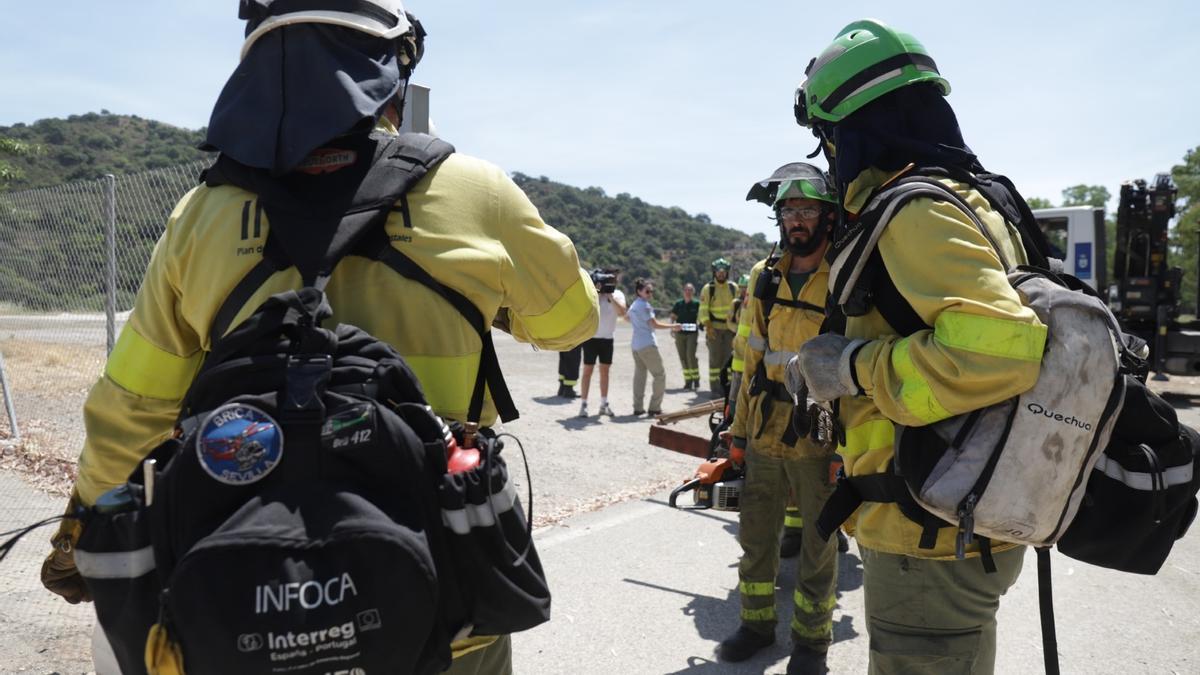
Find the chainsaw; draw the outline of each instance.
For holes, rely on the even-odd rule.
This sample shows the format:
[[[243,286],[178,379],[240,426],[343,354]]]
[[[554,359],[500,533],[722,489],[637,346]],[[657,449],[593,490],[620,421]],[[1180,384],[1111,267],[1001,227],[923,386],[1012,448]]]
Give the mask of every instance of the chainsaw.
[[[725,401],[718,399],[682,410],[664,413],[657,418],[658,423],[650,428],[650,444],[706,460],[700,466],[692,478],[675,488],[670,494],[669,503],[672,508],[711,509],[729,511],[738,511],[745,476],[744,457],[742,449],[730,448],[727,431],[732,421],[728,415]],[[709,439],[668,428],[664,425],[707,414],[711,434]],[[693,492],[693,506],[678,506],[677,499],[685,492]]]

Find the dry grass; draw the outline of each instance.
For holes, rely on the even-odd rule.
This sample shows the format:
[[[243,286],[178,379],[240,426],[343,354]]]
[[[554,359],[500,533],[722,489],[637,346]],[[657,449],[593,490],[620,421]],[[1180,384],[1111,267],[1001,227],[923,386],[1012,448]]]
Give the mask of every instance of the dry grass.
[[[74,481],[77,459],[83,438],[82,406],[88,390],[101,372],[105,356],[104,346],[44,343],[9,339],[0,341],[0,353],[4,355],[5,369],[16,409],[20,441],[13,441],[6,413],[0,407],[0,470],[13,471],[35,487],[49,493],[67,495]]]

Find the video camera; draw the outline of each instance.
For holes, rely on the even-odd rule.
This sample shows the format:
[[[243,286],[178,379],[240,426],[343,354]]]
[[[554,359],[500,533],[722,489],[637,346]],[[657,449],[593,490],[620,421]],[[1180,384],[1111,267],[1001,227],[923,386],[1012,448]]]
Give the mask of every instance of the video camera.
[[[620,271],[619,268],[598,268],[590,271],[590,277],[599,294],[612,294],[616,289],[617,277]]]

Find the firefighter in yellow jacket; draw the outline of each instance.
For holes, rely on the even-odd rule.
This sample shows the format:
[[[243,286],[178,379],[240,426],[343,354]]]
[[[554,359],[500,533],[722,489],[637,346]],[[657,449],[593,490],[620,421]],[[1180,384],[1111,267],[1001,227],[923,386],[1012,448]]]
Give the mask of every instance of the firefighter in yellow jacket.
[[[829,333],[807,343],[788,370],[803,378],[813,399],[839,402],[845,441],[840,450],[850,482],[892,484],[872,479],[890,472],[896,424],[922,426],[1004,400],[1028,390],[1037,380],[1047,330],[1007,283],[1005,269],[991,244],[960,209],[947,202],[918,197],[895,211],[876,246],[886,274],[923,327],[909,333],[883,317],[884,310],[899,323],[898,302],[872,306],[846,321],[845,336]],[[1027,259],[1018,233],[967,180],[983,169],[962,138],[956,118],[945,98],[951,88],[918,40],[874,20],[862,20],[846,26],[827,49],[811,63],[796,99],[796,118],[817,135],[840,185],[845,212],[858,213],[874,191],[919,167],[942,167],[933,175],[955,191],[983,222],[1009,262]],[[994,669],[998,599],[1019,576],[1024,549],[1010,545],[990,547],[994,572],[986,573],[977,542],[966,548],[966,559],[955,559],[955,528],[927,529],[904,515],[894,499],[881,492],[866,499],[850,519],[863,559],[866,619],[871,644],[869,672],[991,673]]]
[[[699,322],[705,329],[705,339],[708,352],[710,394],[714,399],[724,395],[720,379],[721,370],[732,355],[732,345],[737,326],[730,325],[734,302],[738,295],[738,285],[729,279],[731,265],[725,258],[717,258],[712,264],[713,280],[703,286],[700,299]]]
[[[814,520],[831,490],[832,445],[816,442],[794,430],[792,398],[784,386],[785,366],[805,342],[817,335],[823,320],[829,267],[823,260],[836,201],[823,172],[810,165],[796,164],[795,178],[780,182],[775,204],[784,254],[756,263],[749,278],[753,291],[743,311],[749,330],[744,363],[747,378],[741,387],[731,432],[734,446],[745,449],[746,475],[740,506],[739,542],[744,550],[738,567],[742,625],[718,646],[717,654],[724,661],[742,661],[774,642],[777,619],[775,581],[779,566],[779,543],[789,494],[795,495],[801,518]],[[790,627],[793,649],[787,673],[824,673],[826,651],[831,643],[837,567],[835,542],[821,540],[814,528],[805,528],[800,554]]]
[[[242,17],[251,20],[240,66],[217,101],[206,142],[238,162],[282,175],[295,171],[339,172],[355,158],[325,151],[326,143],[374,130],[395,133],[410,72],[421,55],[424,30],[396,1],[368,0],[357,5],[305,3],[281,14],[265,2],[243,2]],[[213,343],[210,332],[223,301],[259,262],[271,224],[252,193],[232,185],[199,186],[184,196],[174,209],[151,258],[131,315],[84,407],[86,437],[72,500],[87,505],[125,480],[148,452],[170,435],[184,395]],[[386,226],[391,243],[441,283],[467,297],[490,323],[502,324],[516,338],[549,350],[568,350],[594,334],[598,320],[597,297],[569,239],[544,223],[534,206],[502,170],[482,160],[452,153],[406,193],[407,209],[395,209]],[[441,296],[376,261],[348,256],[336,266],[326,290],[335,313],[330,322],[353,323],[396,347],[419,378],[430,406],[443,417],[465,420],[483,349],[479,336]],[[511,641],[507,636],[463,639],[453,644],[452,673],[502,674],[511,672]],[[90,599],[71,557],[78,525],[62,527],[43,569],[43,583],[72,603]],[[295,267],[271,273],[227,325],[233,328],[271,295],[300,285]],[[488,397],[480,423],[493,424],[497,413]],[[283,60],[283,43],[306,58]]]

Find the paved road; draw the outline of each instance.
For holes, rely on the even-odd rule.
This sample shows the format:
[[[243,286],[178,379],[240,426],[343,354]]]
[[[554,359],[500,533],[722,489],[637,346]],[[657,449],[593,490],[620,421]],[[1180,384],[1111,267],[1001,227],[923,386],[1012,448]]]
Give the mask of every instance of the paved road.
[[[496,346],[523,418],[507,427],[523,438],[532,470],[539,547],[556,596],[552,622],[514,638],[517,674],[602,673],[780,673],[785,668],[787,648],[782,642],[742,667],[712,662],[712,647],[737,626],[735,515],[715,512],[679,512],[665,507],[665,487],[691,473],[695,461],[647,445],[647,420],[626,415],[611,419],[577,419],[578,403],[554,398],[557,354],[537,351],[503,337]],[[1200,534],[1194,532],[1180,544],[1162,572],[1156,578],[1119,574],[1059,559],[1055,569],[1055,586],[1064,673],[1200,673]],[[39,588],[36,576],[48,532],[42,530],[21,543],[0,567],[0,673],[86,673],[88,666],[89,609],[66,606]],[[999,673],[1040,672],[1041,664],[1035,577],[1031,561],[1024,576],[1001,605]],[[841,588],[831,660],[836,672],[864,672],[867,647],[862,618],[861,566],[853,551],[841,560]],[[61,501],[34,491],[16,477],[0,474],[0,532],[58,511]],[[620,326],[611,397],[618,414],[631,411],[628,325]],[[1200,426],[1194,383],[1177,378],[1171,400],[1187,423]],[[660,334],[670,388],[682,379],[672,345]],[[703,399],[683,390],[668,389],[666,408],[679,408]],[[788,606],[793,575],[785,568],[778,595],[781,608]],[[703,420],[693,420],[688,429],[703,432]]]

